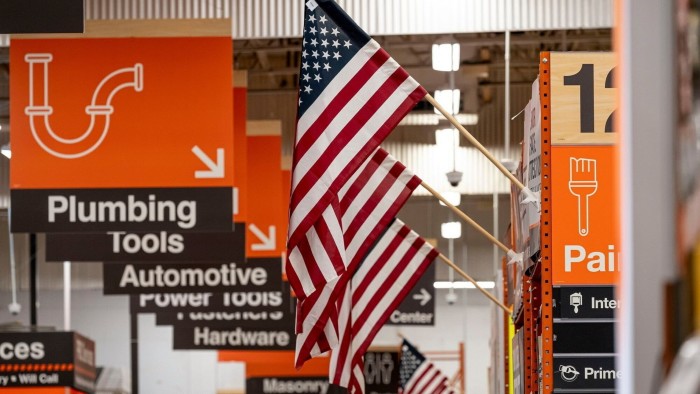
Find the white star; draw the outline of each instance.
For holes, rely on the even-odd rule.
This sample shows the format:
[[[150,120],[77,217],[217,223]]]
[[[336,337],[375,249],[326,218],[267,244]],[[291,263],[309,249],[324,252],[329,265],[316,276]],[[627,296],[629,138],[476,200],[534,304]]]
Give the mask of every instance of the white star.
[[[331,69],[330,65],[326,63],[324,63],[324,70],[328,71],[329,70]]]
[[[303,44],[304,47],[307,43],[307,42],[304,37],[302,42]]]
[[[311,79],[310,78],[309,74],[303,74],[303,78],[302,79],[306,82],[307,82]]]
[[[316,20],[315,16],[314,14],[310,14],[308,20],[311,22],[315,22]]]
[[[310,65],[306,62],[305,61],[302,65],[302,69],[305,70],[307,70],[309,66]]]
[[[313,64],[313,68],[316,70],[318,70],[320,67],[319,62],[318,64],[317,62]]]
[[[327,51],[323,51],[323,55],[321,56],[325,59],[329,59],[327,58],[330,57],[329,52]]]
[[[319,54],[318,51],[314,50],[313,52],[312,50],[312,55],[310,55],[316,59],[317,57],[318,59]]]
[[[327,27],[322,27],[320,31],[321,34],[326,35],[328,32],[326,28]]]
[[[339,30],[337,28],[333,28],[331,34],[332,34],[337,37],[339,33]]]
[[[300,97],[299,99],[299,104],[300,106],[303,102]]]
[[[325,39],[323,39],[321,43],[321,44],[323,47],[327,47],[329,44],[327,40]]]
[[[308,85],[304,87],[306,93],[311,93],[312,89],[309,85]]]
[[[312,34],[316,34],[317,31],[315,27],[313,26],[312,26],[309,31]]]
[[[334,52],[333,57],[335,60],[339,60],[342,57],[339,52]]]
[[[303,50],[302,55],[303,58],[306,58],[308,55],[307,51],[305,50]]]
[[[322,79],[319,74],[316,74],[314,78],[314,79],[316,82],[320,82]]]
[[[344,46],[349,49],[351,46],[351,45],[350,41],[345,41],[343,45]]]
[[[336,47],[340,46],[340,44],[338,40],[333,40],[332,46],[335,48],[338,48]]]
[[[317,47],[318,43],[316,39],[315,38],[311,40],[310,44],[315,47],[316,45]]]
[[[321,15],[321,16],[319,20],[320,23],[326,23],[327,19],[325,15]]]

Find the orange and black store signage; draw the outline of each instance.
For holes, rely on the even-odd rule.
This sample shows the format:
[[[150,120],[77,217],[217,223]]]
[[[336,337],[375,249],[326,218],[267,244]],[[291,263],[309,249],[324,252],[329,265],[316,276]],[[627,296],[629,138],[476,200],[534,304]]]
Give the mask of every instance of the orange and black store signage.
[[[44,387],[71,387],[87,393],[93,393],[95,389],[96,372],[95,365],[95,347],[93,341],[74,332],[2,332],[0,336],[0,388],[9,387],[39,388]]]

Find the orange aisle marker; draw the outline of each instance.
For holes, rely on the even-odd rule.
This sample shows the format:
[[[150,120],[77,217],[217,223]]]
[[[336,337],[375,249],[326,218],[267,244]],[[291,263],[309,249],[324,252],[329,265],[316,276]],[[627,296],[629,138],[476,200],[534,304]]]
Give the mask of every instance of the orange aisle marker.
[[[248,217],[246,233],[246,257],[280,257],[284,251],[286,235],[283,231],[286,225],[286,207],[283,202],[282,189],[281,150],[281,121],[248,121],[247,127],[248,177]]]
[[[614,163],[614,146],[554,146],[551,151],[552,169],[552,200],[553,222],[554,228],[552,234],[552,252],[554,256],[553,284],[585,284],[612,285],[616,283],[616,277],[619,271],[619,251],[616,246],[616,228],[614,224],[616,216],[614,200],[615,194],[614,174],[612,170]]]

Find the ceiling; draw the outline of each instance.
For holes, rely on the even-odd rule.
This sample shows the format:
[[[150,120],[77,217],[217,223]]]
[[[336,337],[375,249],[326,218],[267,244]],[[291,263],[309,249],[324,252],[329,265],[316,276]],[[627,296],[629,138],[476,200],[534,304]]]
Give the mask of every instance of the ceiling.
[[[431,45],[438,40],[453,39],[461,44],[461,67],[455,74],[455,86],[462,90],[463,112],[479,114],[479,123],[468,128],[487,147],[502,147],[506,141],[503,133],[505,92],[505,32],[443,35],[402,35],[374,37],[407,71],[429,91],[447,86],[448,74],[434,71],[431,66]],[[291,141],[295,120],[294,105],[289,96],[294,96],[298,88],[298,74],[301,44],[299,38],[276,38],[278,39],[234,40],[234,69],[248,71],[249,105],[249,119],[284,119],[284,153],[291,152]],[[543,51],[611,51],[611,29],[606,29],[512,32],[511,37],[510,61],[511,107],[508,117],[517,115],[529,99],[530,84],[537,78],[539,53]],[[439,232],[436,226],[447,213],[431,199],[422,197],[412,199],[401,214],[413,226],[426,232],[423,236],[438,238]],[[468,266],[481,280],[491,278],[493,274],[490,244],[466,228],[467,235],[458,243],[457,253],[466,265],[466,250],[471,250]],[[8,140],[9,122],[9,47],[0,48],[0,142]],[[463,196],[463,208],[490,231],[496,231],[492,223],[493,207],[491,196],[482,195]],[[434,140],[432,128],[400,126],[389,139],[394,144],[433,144]],[[498,234],[503,234],[508,220],[508,196],[502,196],[500,201]],[[522,117],[511,121],[510,145],[515,146],[522,140]],[[86,267],[83,275],[86,287],[94,286],[100,275],[99,267]],[[269,102],[269,97],[277,97],[287,113],[282,117],[276,105]],[[0,160],[0,170],[7,172],[7,160]],[[419,104],[417,111],[433,110],[429,106]],[[445,279],[448,271],[439,269],[438,278]],[[431,211],[440,212],[439,219]],[[7,194],[7,190],[0,190],[0,194]]]

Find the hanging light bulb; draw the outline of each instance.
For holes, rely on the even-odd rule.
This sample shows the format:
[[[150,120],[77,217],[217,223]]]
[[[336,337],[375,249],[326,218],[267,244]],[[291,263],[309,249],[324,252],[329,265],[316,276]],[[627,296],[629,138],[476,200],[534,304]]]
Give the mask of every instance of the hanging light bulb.
[[[461,93],[460,89],[447,89],[443,90],[435,90],[435,100],[452,115],[458,114],[459,110],[461,98]],[[436,114],[440,114],[436,107],[434,110]]]
[[[461,222],[447,222],[441,224],[441,236],[446,239],[457,239],[461,237]]]
[[[457,43],[450,43],[437,43],[432,45],[432,66],[434,70],[446,72],[458,70],[460,61],[460,45]]]

